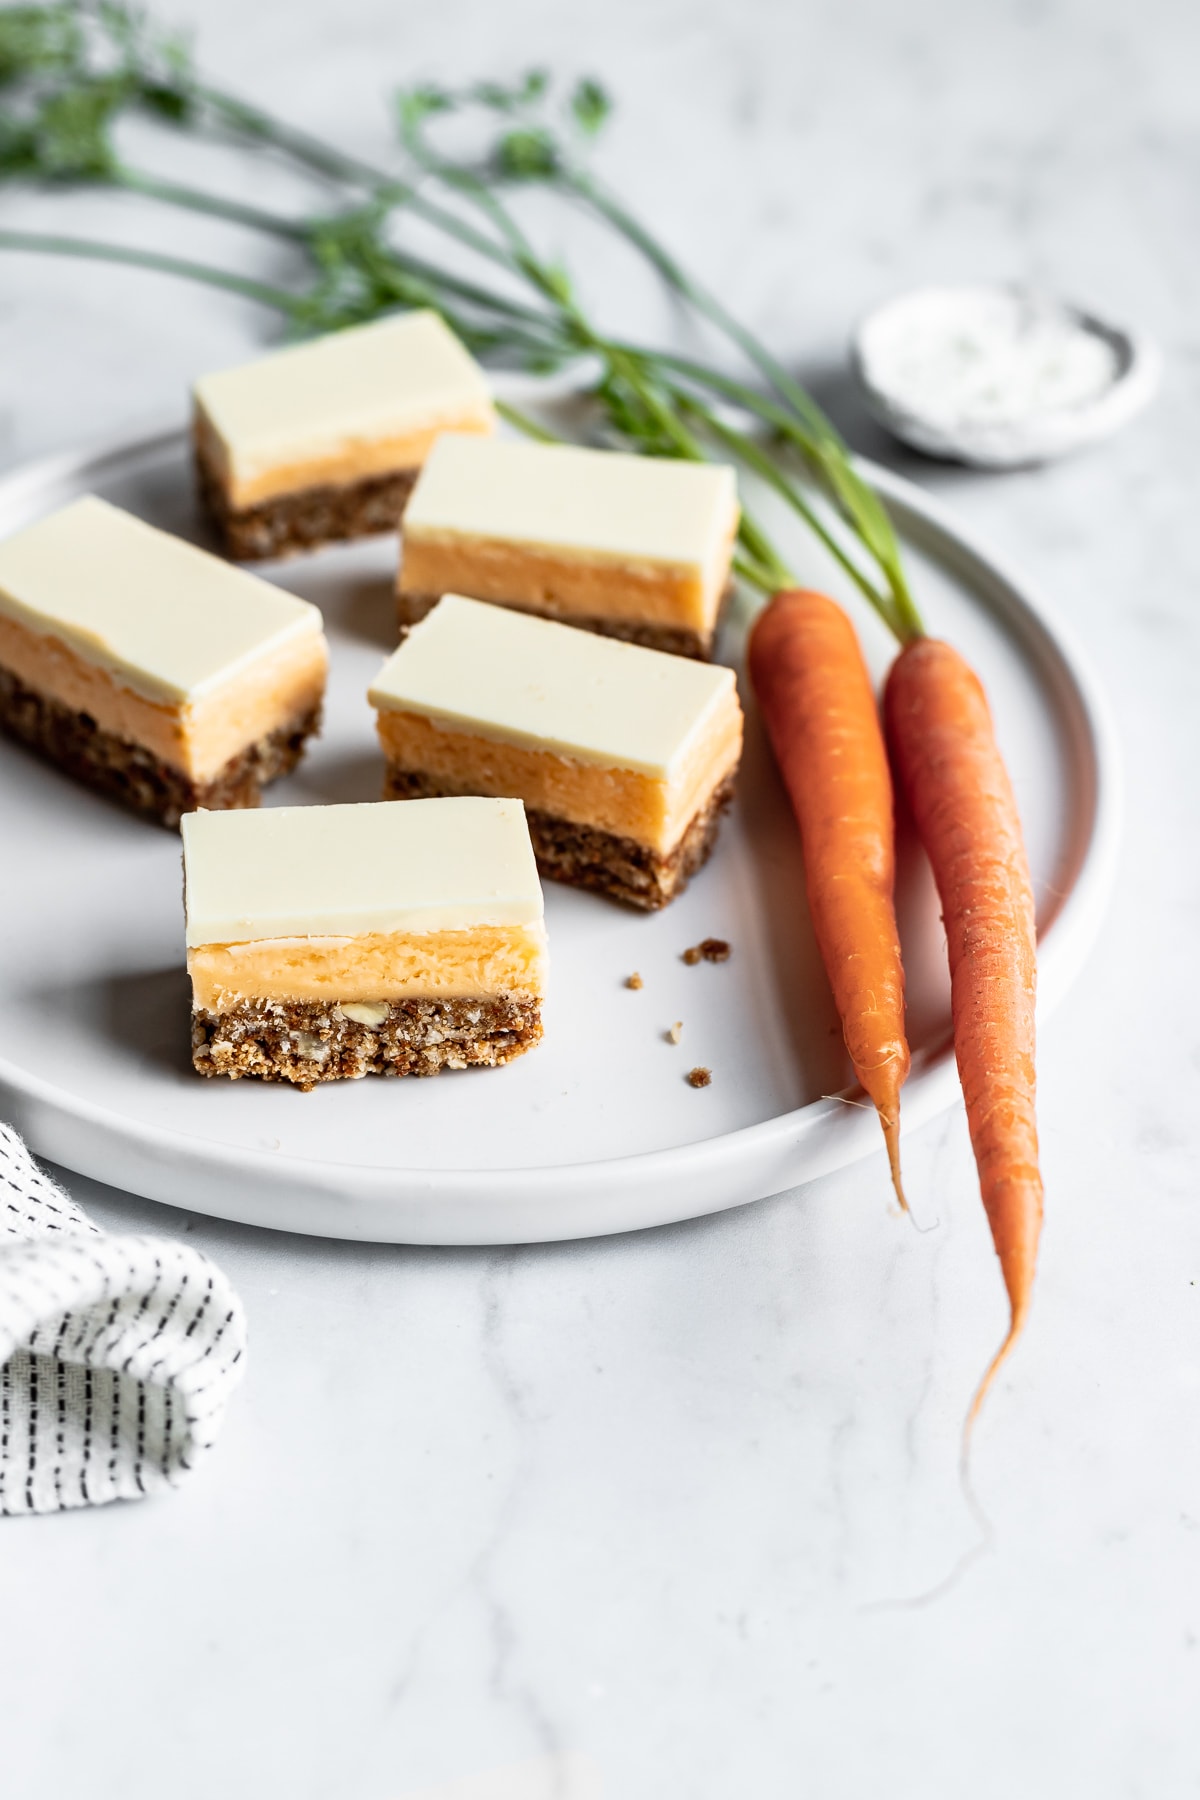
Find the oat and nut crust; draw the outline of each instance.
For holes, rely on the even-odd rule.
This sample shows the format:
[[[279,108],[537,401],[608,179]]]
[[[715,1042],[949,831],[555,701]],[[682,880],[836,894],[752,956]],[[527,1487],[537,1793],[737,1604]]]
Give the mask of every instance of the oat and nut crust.
[[[307,740],[320,728],[321,706],[314,707],[240,751],[208,782],[197,782],[159,760],[150,750],[101,730],[89,715],[72,711],[49,697],[25,686],[12,672],[0,667],[0,727],[90,788],[117,800],[132,810],[173,828],[184,813],[202,808],[220,810],[258,807],[263,785],[291,771],[302,757]]]
[[[533,1047],[542,1037],[540,1001],[527,995],[497,999],[408,999],[349,1009],[375,1015],[375,1022],[365,1023],[330,1002],[247,1000],[220,1014],[194,1008],[192,1019],[193,1064],[201,1075],[285,1081],[306,1091],[325,1081],[360,1078],[370,1074],[428,1076],[444,1069],[503,1065]]]

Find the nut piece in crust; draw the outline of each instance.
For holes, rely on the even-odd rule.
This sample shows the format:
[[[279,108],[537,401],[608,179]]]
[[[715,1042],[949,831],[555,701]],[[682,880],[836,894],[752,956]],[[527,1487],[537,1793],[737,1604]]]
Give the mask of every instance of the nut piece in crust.
[[[721,963],[730,959],[732,946],[724,940],[710,937],[703,940],[700,944],[690,947],[682,953],[682,959],[688,966],[694,966],[702,960],[713,963]]]
[[[711,1072],[707,1067],[697,1066],[688,1071],[686,1078],[689,1084],[694,1088],[704,1088],[711,1084],[712,1078]]]
[[[333,1009],[336,1017],[351,1020],[367,1027],[377,1027],[385,1023],[390,1014],[390,1006],[386,1003],[352,1002],[354,1003],[341,1003]]]
[[[629,975],[625,983],[627,988],[635,991],[640,990],[644,987],[643,977],[636,971]]]

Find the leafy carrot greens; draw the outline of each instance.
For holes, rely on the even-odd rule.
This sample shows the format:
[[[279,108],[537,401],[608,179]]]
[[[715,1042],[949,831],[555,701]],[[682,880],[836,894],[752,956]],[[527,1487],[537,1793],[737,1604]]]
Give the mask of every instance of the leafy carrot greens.
[[[379,168],[207,81],[182,37],[163,30],[130,5],[24,5],[0,11],[0,182],[100,185],[246,227],[291,248],[305,275],[292,287],[156,250],[39,232],[0,230],[0,249],[40,251],[130,264],[206,282],[276,309],[300,334],[333,330],[409,307],[434,306],[477,355],[547,372],[583,358],[595,370],[594,397],[616,443],[642,453],[695,460],[716,456],[755,469],[814,532],[902,642],[921,631],[890,520],[830,421],[771,353],[680,265],[595,174],[588,150],[612,110],[602,86],[585,78],[563,95],[541,70],[508,84],[485,80],[457,88],[418,83],[395,95],[397,168]],[[522,222],[519,194],[536,186],[586,213],[622,238],[749,368],[745,379],[720,364],[629,343],[605,333],[589,316],[566,270],[540,250]],[[292,216],[157,174],[122,155],[116,128],[131,115],[201,139],[236,143],[316,178],[331,190],[328,209]],[[793,584],[791,574],[760,524],[749,514],[742,521],[736,566],[743,579],[766,593]],[[798,456],[810,481],[801,482],[772,451],[785,447]],[[409,243],[411,223],[437,248],[427,254]],[[505,406],[510,422],[539,436],[534,423]],[[731,405],[754,429],[729,423]],[[469,149],[448,148],[466,134]]]

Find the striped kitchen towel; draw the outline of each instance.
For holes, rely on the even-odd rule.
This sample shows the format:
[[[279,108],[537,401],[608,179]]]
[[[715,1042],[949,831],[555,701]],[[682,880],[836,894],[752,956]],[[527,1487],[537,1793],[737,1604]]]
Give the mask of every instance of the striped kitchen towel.
[[[213,1443],[231,1390],[241,1376],[246,1326],[240,1303],[223,1275],[202,1253],[186,1244],[146,1237],[104,1235],[36,1165],[16,1132],[0,1123],[0,1514],[41,1513],[150,1494],[178,1484]]]

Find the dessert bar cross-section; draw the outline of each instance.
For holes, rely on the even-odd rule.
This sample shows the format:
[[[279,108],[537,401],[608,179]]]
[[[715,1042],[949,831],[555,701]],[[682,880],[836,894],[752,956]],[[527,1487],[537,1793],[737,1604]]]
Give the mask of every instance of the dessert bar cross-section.
[[[417,625],[383,668],[370,692],[386,762],[385,794],[393,798],[430,794],[518,795],[525,803],[533,844],[543,875],[604,892],[646,910],[660,907],[673,898],[710,855],[722,810],[730,800],[742,742],[742,716],[732,671],[578,631],[571,627],[449,594]]]
[[[272,557],[312,549],[331,541],[395,530],[417,473],[439,431],[489,433],[496,419],[484,374],[436,312],[419,311],[342,331],[314,341],[284,348],[254,362],[201,377],[194,387],[195,452],[201,493],[229,555],[241,559]]]
[[[318,608],[88,495],[0,543],[0,725],[81,781],[170,826],[194,808],[255,807],[262,784],[292,769],[319,724],[327,669],[327,651]]]
[[[403,1075],[508,1063],[539,1041],[546,958],[542,895],[520,800],[458,798],[266,810],[253,814],[194,813],[183,819],[188,963],[193,995],[193,1064],[201,1074],[286,1081],[306,1090],[321,1082],[370,1074]]]
[[[452,592],[538,614],[656,649],[709,659],[721,606],[729,585],[733,543],[739,520],[735,475],[731,467],[683,463],[578,447],[475,438],[450,433],[438,439],[420,475],[405,514],[397,607],[402,630],[413,623],[444,593]]]

